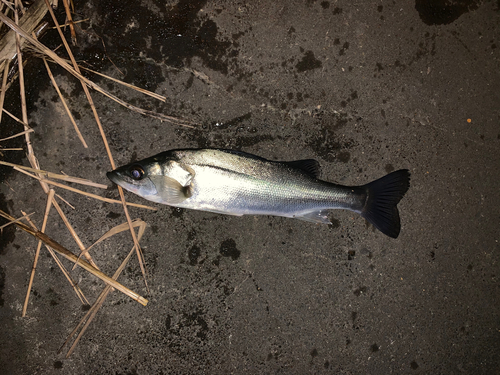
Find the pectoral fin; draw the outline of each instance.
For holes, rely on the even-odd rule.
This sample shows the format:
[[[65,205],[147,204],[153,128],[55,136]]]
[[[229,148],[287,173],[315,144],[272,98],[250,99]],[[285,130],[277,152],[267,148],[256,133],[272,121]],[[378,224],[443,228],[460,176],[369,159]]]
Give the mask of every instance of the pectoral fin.
[[[161,198],[161,203],[170,204],[177,204],[182,202],[191,196],[191,185],[183,186],[176,180],[172,178],[165,176],[151,176],[151,181],[155,184],[158,196]]]
[[[315,211],[311,212],[298,216],[294,216],[294,218],[310,222],[324,224],[331,224],[330,220],[328,218],[326,209],[321,211]]]

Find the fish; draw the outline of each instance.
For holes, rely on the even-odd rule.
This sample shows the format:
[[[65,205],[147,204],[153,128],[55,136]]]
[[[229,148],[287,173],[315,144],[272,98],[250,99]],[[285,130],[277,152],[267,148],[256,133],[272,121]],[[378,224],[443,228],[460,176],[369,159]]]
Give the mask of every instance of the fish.
[[[396,239],[400,233],[401,225],[397,205],[410,187],[410,172],[406,169],[397,170],[362,186],[345,186],[319,180],[320,166],[318,161],[311,159],[282,162],[268,160],[261,157],[240,151],[220,149],[178,149],[166,151],[150,157],[118,168],[107,173],[107,177],[119,186],[150,201],[171,206],[237,216],[248,215],[268,215],[300,219],[315,223],[332,224],[328,217],[329,210],[342,209],[358,213],[385,235]]]

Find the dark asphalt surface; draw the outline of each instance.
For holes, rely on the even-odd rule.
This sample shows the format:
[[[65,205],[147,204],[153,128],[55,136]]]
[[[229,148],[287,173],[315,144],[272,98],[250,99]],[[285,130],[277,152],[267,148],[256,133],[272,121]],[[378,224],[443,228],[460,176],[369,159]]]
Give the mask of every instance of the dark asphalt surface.
[[[75,4],[79,19],[88,19],[78,32],[77,58],[110,75],[166,96],[165,104],[93,75],[91,79],[130,103],[146,109],[191,120],[198,124],[193,130],[139,115],[94,92],[93,96],[117,165],[122,165],[169,149],[211,147],[241,150],[273,160],[317,159],[322,165],[322,179],[348,185],[361,185],[403,167],[412,172],[411,187],[399,206],[403,229],[398,239],[387,238],[354,213],[336,211],[331,213],[332,227],[275,217],[233,217],[155,205],[157,212],[131,208],[131,216],[149,223],[142,241],[150,290],[147,294],[135,255],[118,281],[150,300],[146,308],[116,291],[110,294],[69,360],[57,351],[86,311],[45,249],[41,253],[26,319],[20,316],[37,241],[13,227],[3,229],[0,246],[0,374],[272,374],[276,373],[387,374],[499,374],[500,329],[499,276],[500,244],[500,109],[500,3],[473,0],[385,2],[316,1],[187,1],[173,2],[105,0]],[[42,169],[86,178],[111,186],[107,191],[83,187],[87,191],[115,199],[119,194],[104,174],[111,169],[93,116],[79,82],[54,66],[54,73],[90,148],[83,148],[40,62],[27,64],[29,117],[35,153]],[[57,188],[56,192],[73,205],[75,210],[59,201],[85,246],[89,246],[108,230],[126,220],[121,206],[97,201]],[[4,167],[0,187],[0,207],[18,218],[25,209],[40,227],[47,199],[37,182],[19,173],[7,175]],[[104,273],[112,275],[132,247],[131,233],[123,232],[90,250]],[[52,210],[46,233],[76,253],[78,249],[58,215]],[[79,268],[71,273],[92,303],[105,285]],[[15,85],[8,91],[6,108],[20,117]],[[0,138],[23,130],[8,120],[3,120]],[[23,152],[4,152],[3,160],[28,164]],[[56,48],[57,39],[49,33],[42,42]],[[126,192],[129,202],[149,203]],[[5,147],[16,147],[20,140],[1,144]]]

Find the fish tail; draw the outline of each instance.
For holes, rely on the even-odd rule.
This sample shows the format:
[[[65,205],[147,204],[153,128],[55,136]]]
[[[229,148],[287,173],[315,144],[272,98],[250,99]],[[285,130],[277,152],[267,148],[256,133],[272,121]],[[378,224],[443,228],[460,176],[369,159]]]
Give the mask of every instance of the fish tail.
[[[397,238],[400,232],[401,224],[397,205],[408,190],[410,181],[410,172],[406,169],[402,169],[391,173],[364,186],[367,192],[367,198],[364,207],[361,212],[362,216],[383,233],[393,238]]]

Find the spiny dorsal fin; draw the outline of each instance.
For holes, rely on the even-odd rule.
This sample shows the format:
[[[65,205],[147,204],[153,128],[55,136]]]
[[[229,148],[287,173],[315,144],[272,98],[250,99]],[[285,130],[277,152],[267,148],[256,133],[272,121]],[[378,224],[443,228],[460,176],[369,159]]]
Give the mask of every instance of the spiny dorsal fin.
[[[320,174],[320,165],[318,161],[313,159],[303,159],[305,160],[300,160],[285,162],[279,162],[287,165],[292,168],[301,170],[306,173],[310,176],[314,178],[318,178]],[[270,160],[251,154],[241,151],[230,150],[222,149],[218,149],[218,151],[253,159],[266,162],[270,162]]]
[[[320,174],[320,165],[318,161],[313,159],[306,159],[302,160],[299,160],[287,162],[284,163],[291,167],[297,169],[299,169],[304,172],[311,176],[311,177],[318,178]]]

